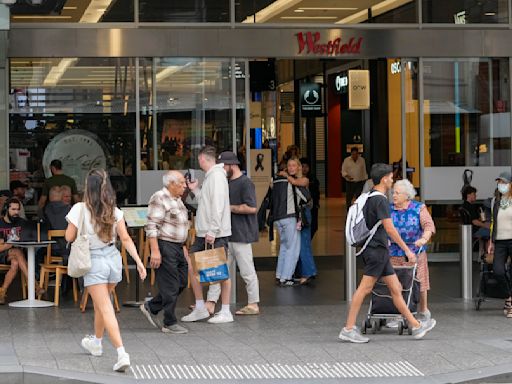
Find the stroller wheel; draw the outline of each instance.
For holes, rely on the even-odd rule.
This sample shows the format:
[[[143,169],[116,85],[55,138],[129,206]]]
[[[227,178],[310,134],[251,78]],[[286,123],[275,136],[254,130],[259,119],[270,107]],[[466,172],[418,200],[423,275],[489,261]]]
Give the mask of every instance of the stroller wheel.
[[[403,335],[404,328],[404,324],[400,321],[398,324],[398,333],[399,335]]]
[[[363,320],[361,330],[362,334],[366,334],[367,332],[367,320]]]
[[[476,311],[480,310],[480,308],[482,300],[479,298],[477,298],[477,300],[476,298],[474,302],[475,306],[475,310],[478,310]]]
[[[378,322],[377,320],[373,320],[372,323],[372,328],[371,326],[372,332],[372,334],[376,334],[376,333],[378,330]]]
[[[412,327],[408,327],[407,330],[408,335],[412,335]]]

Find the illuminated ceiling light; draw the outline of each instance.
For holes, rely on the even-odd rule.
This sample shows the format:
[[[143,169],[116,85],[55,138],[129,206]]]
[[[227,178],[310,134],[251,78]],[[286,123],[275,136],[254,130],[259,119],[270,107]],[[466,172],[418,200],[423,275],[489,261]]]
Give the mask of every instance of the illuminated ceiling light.
[[[401,6],[411,2],[413,0],[385,0],[371,7],[372,15],[372,16],[376,16],[380,15],[397,8]]]
[[[102,16],[110,6],[113,0],[91,0],[89,4],[79,22],[82,23],[96,23],[100,20]]]
[[[305,10],[323,10],[342,11],[354,11],[358,9],[357,7],[301,7],[298,9]]]
[[[277,0],[266,7],[259,11],[254,15],[248,16],[242,23],[253,23],[255,19],[258,23],[262,23],[276,16],[276,15],[285,11],[301,2],[303,0]]]
[[[338,18],[339,17],[333,16],[282,16],[281,19],[298,19],[302,20],[306,19],[310,19],[329,20],[334,20]]]
[[[50,15],[15,15],[11,17],[14,19],[20,20],[25,19],[69,19],[73,18],[71,16],[59,15],[52,16]]]
[[[298,13],[302,13],[305,12],[304,9],[295,9],[294,12]]]
[[[62,59],[58,65],[51,68],[42,85],[49,86],[55,86],[64,74],[67,69],[79,60],[76,58],[65,58],[67,59]]]
[[[65,6],[64,5],[63,10],[75,10],[78,8],[75,6]]]
[[[488,16],[494,16],[497,14],[494,12],[487,12],[483,15]]]
[[[166,67],[162,70],[156,74],[156,78],[157,82],[161,81],[166,78],[175,73],[191,65],[192,63],[191,64],[190,62],[183,65],[178,66],[174,65]]]
[[[342,19],[336,22],[336,24],[351,24],[360,23],[366,21],[368,18],[368,10],[364,9],[360,11]]]

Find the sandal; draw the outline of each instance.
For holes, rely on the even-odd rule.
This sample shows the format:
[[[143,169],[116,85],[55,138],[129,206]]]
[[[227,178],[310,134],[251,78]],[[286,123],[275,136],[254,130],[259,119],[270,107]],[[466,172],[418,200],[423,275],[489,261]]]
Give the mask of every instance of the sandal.
[[[236,315],[259,315],[259,309],[257,310],[249,306],[246,306],[235,312]]]

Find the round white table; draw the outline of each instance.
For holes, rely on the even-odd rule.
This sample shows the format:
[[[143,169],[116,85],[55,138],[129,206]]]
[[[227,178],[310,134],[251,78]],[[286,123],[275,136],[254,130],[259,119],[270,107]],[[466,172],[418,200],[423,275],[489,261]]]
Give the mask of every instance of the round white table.
[[[27,249],[28,269],[28,284],[27,288],[28,294],[28,299],[9,303],[9,306],[21,308],[34,308],[55,306],[53,302],[38,300],[35,299],[35,248],[46,247],[47,245],[57,243],[54,241],[8,241],[7,244],[11,244],[16,247]]]

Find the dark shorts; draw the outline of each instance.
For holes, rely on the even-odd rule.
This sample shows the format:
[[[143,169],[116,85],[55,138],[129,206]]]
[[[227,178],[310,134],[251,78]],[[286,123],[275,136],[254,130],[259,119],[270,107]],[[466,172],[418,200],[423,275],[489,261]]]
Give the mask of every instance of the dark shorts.
[[[377,277],[385,276],[389,276],[395,274],[395,272],[391,263],[388,249],[383,247],[367,247],[361,255],[364,265],[363,271],[363,275]]]
[[[9,264],[8,260],[7,262],[8,251],[3,251],[1,252],[0,253],[0,264]]]

